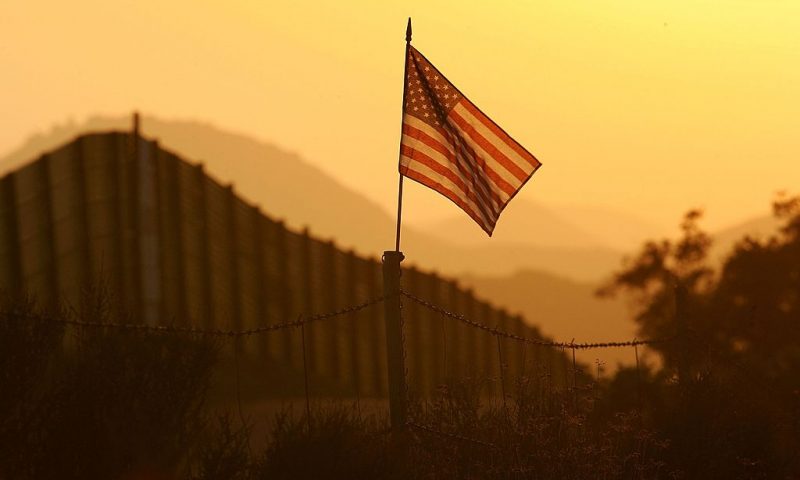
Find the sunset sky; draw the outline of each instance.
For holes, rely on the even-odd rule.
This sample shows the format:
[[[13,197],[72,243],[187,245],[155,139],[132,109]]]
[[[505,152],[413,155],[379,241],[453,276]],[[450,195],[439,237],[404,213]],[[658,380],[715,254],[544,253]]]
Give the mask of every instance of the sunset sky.
[[[545,164],[520,196],[547,204],[591,205],[633,214],[658,225],[673,225],[690,206],[706,207],[709,227],[720,227],[767,212],[769,199],[780,189],[797,192],[800,175],[800,1],[701,0],[377,2],[373,1],[297,2],[175,0],[101,1],[1,0],[0,9],[0,156],[14,149],[31,134],[72,119],[80,121],[94,114],[124,114],[134,109],[160,117],[203,120],[295,151],[345,184],[369,196],[390,211],[395,208],[405,25],[408,15],[414,18],[414,44],[467,96]],[[416,185],[407,189],[406,218],[411,223],[460,214],[448,201]]]

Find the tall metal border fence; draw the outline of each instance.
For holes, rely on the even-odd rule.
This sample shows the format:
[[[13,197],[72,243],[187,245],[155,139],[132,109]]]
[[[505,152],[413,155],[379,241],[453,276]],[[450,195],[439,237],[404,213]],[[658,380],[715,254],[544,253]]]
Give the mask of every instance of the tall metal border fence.
[[[303,327],[303,338],[289,329],[264,328],[318,313],[333,311],[381,297],[381,262],[340,249],[334,244],[288,228],[237,196],[232,186],[222,185],[205,173],[202,164],[192,164],[135,133],[110,132],[84,135],[0,179],[0,289],[34,296],[41,305],[53,307],[78,302],[84,289],[102,281],[116,301],[119,317],[140,325],[243,331],[258,329],[273,332],[247,341],[244,354],[301,369],[305,361],[309,371],[364,397],[387,395],[385,327],[382,308],[363,308]],[[556,382],[569,383],[570,360],[559,348],[526,349],[526,344],[507,336],[489,335],[458,319],[456,313],[491,328],[529,339],[544,339],[521,319],[483,301],[455,282],[411,267],[403,270],[402,284],[404,303],[406,365],[411,386],[422,395],[429,393],[448,377],[519,375],[531,361],[543,367]]]

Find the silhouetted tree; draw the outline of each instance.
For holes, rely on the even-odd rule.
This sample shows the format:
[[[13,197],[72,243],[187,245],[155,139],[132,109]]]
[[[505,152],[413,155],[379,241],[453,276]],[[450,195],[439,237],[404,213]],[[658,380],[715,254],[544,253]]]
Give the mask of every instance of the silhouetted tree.
[[[708,257],[711,238],[698,227],[701,211],[693,210],[687,213],[681,225],[682,237],[677,241],[651,241],[597,292],[601,295],[625,294],[632,300],[641,336],[663,338],[680,334],[672,341],[653,345],[663,358],[665,388],[660,389],[667,400],[653,416],[658,428],[673,442],[667,457],[690,476],[721,475],[725,477],[780,476],[797,474],[800,467],[794,453],[800,449],[800,268],[800,198],[780,195],[773,204],[774,215],[783,222],[781,230],[765,239],[746,237],[739,241],[717,270],[711,267]],[[682,357],[688,364],[688,374],[679,390],[671,384],[670,380]],[[684,288],[681,312],[688,327],[684,333],[677,328],[675,304],[676,288]],[[612,382],[619,389],[625,382]]]
[[[683,310],[692,317],[684,320],[697,329],[696,314],[707,300],[708,293],[713,289],[714,272],[707,263],[708,250],[711,244],[711,237],[699,228],[698,223],[702,216],[701,210],[691,210],[685,216],[681,224],[682,237],[677,241],[667,239],[646,242],[639,253],[632,259],[626,260],[623,269],[614,274],[613,278],[597,292],[602,296],[611,296],[621,293],[628,294],[636,308],[635,319],[639,326],[639,334],[648,338],[668,338],[679,334],[675,319],[676,288],[684,288]],[[666,367],[676,367],[679,348],[684,347],[677,342],[666,342],[652,346],[662,354]]]

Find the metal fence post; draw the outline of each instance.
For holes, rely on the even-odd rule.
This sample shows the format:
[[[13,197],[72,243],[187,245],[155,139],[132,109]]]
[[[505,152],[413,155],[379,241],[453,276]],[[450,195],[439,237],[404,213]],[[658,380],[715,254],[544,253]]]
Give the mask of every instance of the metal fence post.
[[[404,368],[400,294],[400,264],[404,257],[400,251],[385,251],[383,258],[383,280],[386,333],[388,381],[391,427],[393,432],[401,432],[405,429],[407,412],[406,383]]]

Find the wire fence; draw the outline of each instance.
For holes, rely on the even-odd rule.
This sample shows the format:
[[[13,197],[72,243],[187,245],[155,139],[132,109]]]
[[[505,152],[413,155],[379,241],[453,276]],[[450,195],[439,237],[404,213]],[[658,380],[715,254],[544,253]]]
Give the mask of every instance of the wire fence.
[[[360,303],[328,312],[313,314],[300,314],[296,320],[272,324],[249,329],[227,329],[174,325],[154,325],[138,323],[109,322],[80,320],[50,315],[23,313],[13,311],[4,313],[39,321],[85,328],[111,329],[151,333],[182,334],[193,336],[232,337],[248,337],[282,330],[298,328],[302,326],[359,312],[384,301],[385,296],[379,296]],[[548,341],[535,338],[529,338],[478,322],[460,314],[452,312],[401,289],[401,295],[434,312],[495,337],[499,337],[534,346],[576,350],[649,346],[674,341],[678,335],[655,339],[636,339],[624,341],[590,342],[578,342]]]
[[[305,329],[307,325],[354,314],[383,302],[387,298],[381,295],[362,302],[326,312],[313,314],[300,314],[297,319],[248,329],[223,329],[176,325],[153,325],[137,323],[90,321],[62,316],[35,314],[13,311],[3,313],[51,324],[58,324],[77,328],[108,329],[124,332],[140,332],[150,334],[181,335],[204,337],[217,337],[236,339],[301,328],[303,337],[301,342],[307,416],[311,413],[308,375],[306,335]],[[634,349],[636,356],[637,377],[639,373],[639,346],[649,346],[675,340],[676,336],[658,339],[578,343],[574,342],[552,341],[526,337],[484,324],[425,300],[401,288],[399,295],[445,318],[449,318],[480,332],[498,339],[497,346],[500,379],[504,405],[506,396],[503,352],[499,339],[506,339],[525,345],[572,350],[573,376],[577,375],[578,368],[574,356],[575,350],[629,347]],[[500,448],[492,443],[442,430],[429,425],[425,425],[411,419],[404,424],[407,428],[421,433],[459,442],[465,442],[493,449]],[[407,401],[410,397],[405,342],[405,322],[401,321],[403,348],[403,367],[406,389],[404,393]],[[573,377],[572,391],[577,390],[577,380]],[[238,367],[237,363],[237,403],[239,399]],[[401,300],[401,313],[404,308]]]
[[[676,336],[654,339],[599,342],[569,342],[549,341],[533,338],[529,338],[500,329],[496,327],[492,327],[468,318],[463,315],[448,311],[442,307],[427,301],[402,289],[401,295],[435,312],[458,321],[468,326],[485,332],[492,336],[505,338],[530,345],[576,350],[611,348],[628,347],[633,347],[645,345],[651,345],[668,342],[674,340]]]
[[[635,366],[637,374],[637,383],[641,377],[638,346],[649,346],[666,343],[678,339],[677,335],[664,338],[620,341],[594,342],[577,342],[549,341],[537,338],[532,338],[506,331],[495,326],[490,326],[461,314],[450,311],[440,305],[428,301],[401,288],[400,295],[429,310],[438,314],[442,317],[452,319],[468,327],[497,338],[497,346],[498,360],[500,367],[499,373],[504,409],[508,410],[505,403],[506,399],[503,354],[500,338],[507,339],[525,345],[554,348],[564,350],[569,348],[572,352],[573,383],[571,389],[574,395],[574,404],[577,409],[577,378],[578,368],[575,356],[575,350],[618,348],[633,347],[636,360]],[[405,427],[430,435],[459,442],[465,442],[493,449],[501,448],[494,444],[478,439],[444,431],[429,425],[425,425],[414,421],[408,421]],[[406,377],[406,386],[409,383]]]
[[[349,314],[355,313],[382,302],[384,297],[380,296],[361,303],[325,313],[313,314],[302,314],[295,320],[248,329],[236,330],[232,329],[204,328],[190,326],[170,325],[153,325],[137,323],[103,322],[80,320],[49,315],[43,315],[26,313],[21,315],[28,319],[77,327],[86,328],[113,329],[124,331],[131,331],[158,334],[183,334],[193,336],[225,337],[234,338],[245,337],[302,327],[308,324],[335,318]],[[14,312],[10,312],[14,315],[20,315]]]
[[[383,397],[387,389],[384,315],[366,310],[386,300],[380,293],[381,263],[375,258],[364,258],[310,235],[309,231],[295,232],[237,196],[231,185],[223,185],[207,175],[201,165],[193,165],[137,134],[117,133],[83,136],[0,179],[0,197],[7,208],[0,208],[0,286],[15,292],[29,291],[50,308],[76,301],[91,282],[106,279],[123,312],[142,322],[86,320],[77,315],[40,315],[38,320],[77,328],[235,339],[265,338],[247,345],[292,368],[302,368],[307,385],[309,373],[351,383],[353,394]],[[415,377],[414,389],[432,392],[440,381],[483,368],[498,376],[504,400],[506,377],[525,375],[526,346],[550,348],[548,357],[537,357],[556,381],[575,386],[576,371],[575,350],[652,346],[677,338],[582,343],[548,340],[523,320],[479,298],[455,281],[408,267],[401,294],[402,372]],[[409,427],[432,434],[435,428],[409,423]],[[170,318],[183,320],[193,325],[158,323]],[[338,325],[333,320],[349,316],[356,320]],[[568,349],[572,351],[572,376],[569,372]],[[501,339],[512,342],[504,353]],[[458,324],[448,329],[448,318]],[[301,330],[299,338],[290,331]]]
[[[309,388],[305,326],[314,323],[321,322],[356,313],[385,301],[386,296],[378,296],[362,302],[327,312],[312,314],[300,314],[297,319],[248,329],[223,329],[176,325],[153,325],[137,323],[90,321],[60,316],[25,313],[12,311],[4,313],[51,324],[59,324],[77,328],[108,329],[126,332],[139,332],[151,334],[182,335],[204,337],[219,337],[236,339],[294,329],[303,329],[301,342],[307,416],[311,413]],[[526,345],[572,350],[573,376],[577,374],[578,369],[574,355],[575,350],[629,347],[634,349],[636,357],[637,378],[639,374],[639,346],[648,346],[673,341],[677,336],[659,339],[600,342],[577,342],[550,341],[522,336],[496,327],[492,327],[442,307],[401,289],[399,295],[445,318],[453,319],[466,326],[498,339],[497,346],[500,379],[504,406],[506,394],[505,387],[503,351],[499,339],[506,339]],[[406,422],[406,427],[417,432],[460,442],[466,442],[485,447],[496,449],[496,444],[446,431],[411,420]],[[406,388],[404,393],[407,401],[410,397],[405,342],[405,326],[401,315],[402,340],[404,344],[402,361]],[[238,363],[237,366],[237,402],[240,402],[238,388]],[[577,388],[577,380],[573,379],[572,390]],[[401,300],[401,312],[404,306]]]

